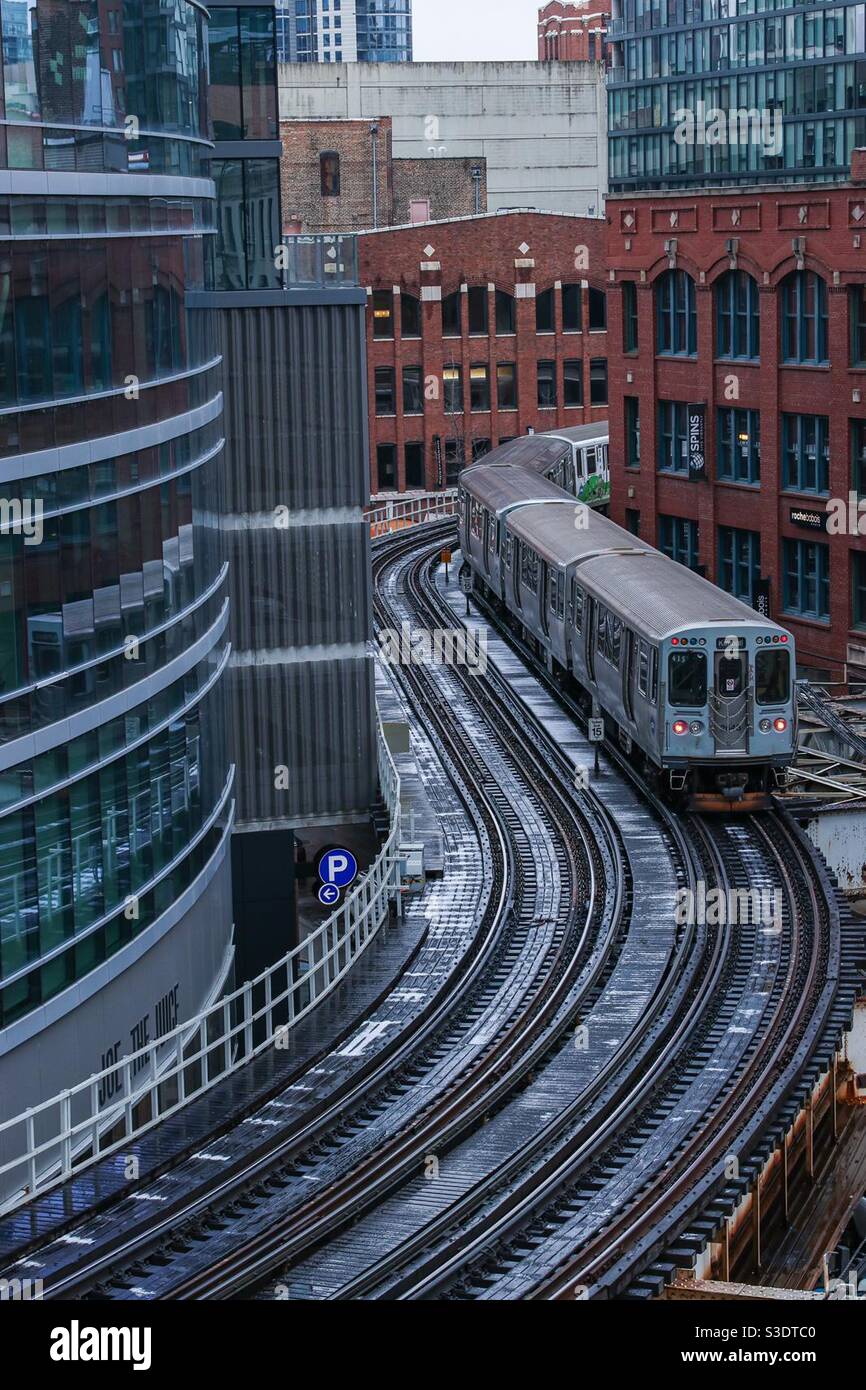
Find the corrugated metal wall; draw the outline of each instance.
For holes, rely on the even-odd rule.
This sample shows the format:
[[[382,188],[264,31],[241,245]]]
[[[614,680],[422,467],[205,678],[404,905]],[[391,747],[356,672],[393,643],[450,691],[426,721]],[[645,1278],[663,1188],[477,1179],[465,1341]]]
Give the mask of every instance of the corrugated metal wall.
[[[230,563],[232,662],[228,683],[238,780],[238,826],[293,825],[340,818],[368,810],[375,793],[375,723],[369,533],[361,512],[368,495],[364,307],[357,304],[278,305],[220,311],[225,390],[226,545]]]

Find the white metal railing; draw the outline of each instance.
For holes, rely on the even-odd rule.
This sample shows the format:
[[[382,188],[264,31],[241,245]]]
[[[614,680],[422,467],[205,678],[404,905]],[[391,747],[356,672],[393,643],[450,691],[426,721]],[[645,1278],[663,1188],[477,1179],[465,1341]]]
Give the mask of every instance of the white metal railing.
[[[457,510],[458,489],[454,488],[440,492],[420,493],[389,497],[374,497],[366,514],[371,526],[371,534],[374,539],[405,528],[430,521],[439,521],[455,515]]]
[[[388,837],[371,868],[339,909],[310,936],[269,969],[164,1036],[64,1092],[0,1124],[0,1212],[13,1209],[119,1148],[189,1103],[267,1048],[286,1046],[289,1032],[343,979],[389,916],[391,901],[399,899],[400,779],[380,725],[378,733],[378,762],[381,791],[391,817]]]

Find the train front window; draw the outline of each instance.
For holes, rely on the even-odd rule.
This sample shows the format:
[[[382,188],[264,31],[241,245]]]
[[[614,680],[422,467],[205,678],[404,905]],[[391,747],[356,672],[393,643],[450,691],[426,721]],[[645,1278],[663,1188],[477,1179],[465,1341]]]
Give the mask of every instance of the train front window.
[[[695,651],[672,652],[669,659],[669,702],[673,707],[704,708],[707,702],[707,678],[706,657],[704,653]]]
[[[784,704],[790,699],[790,655],[788,651],[774,650],[757,652],[755,672],[756,701],[761,706]]]
[[[719,696],[727,699],[731,699],[742,695],[747,683],[747,656],[744,651],[736,656],[718,655],[716,659],[716,688]]]

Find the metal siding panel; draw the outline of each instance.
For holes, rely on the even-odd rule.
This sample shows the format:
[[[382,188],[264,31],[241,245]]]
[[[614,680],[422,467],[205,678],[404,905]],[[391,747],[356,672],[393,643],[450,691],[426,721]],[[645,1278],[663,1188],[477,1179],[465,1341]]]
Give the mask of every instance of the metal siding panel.
[[[231,564],[233,666],[229,678],[234,746],[238,767],[238,823],[301,823],[306,819],[367,811],[375,795],[375,713],[372,657],[360,654],[373,635],[369,530],[360,511],[368,499],[364,308],[342,304],[225,309],[219,316],[225,368],[226,425],[225,488],[227,500],[226,545]],[[275,789],[275,768],[289,768],[289,789]],[[288,527],[269,523],[277,508],[288,509]]]

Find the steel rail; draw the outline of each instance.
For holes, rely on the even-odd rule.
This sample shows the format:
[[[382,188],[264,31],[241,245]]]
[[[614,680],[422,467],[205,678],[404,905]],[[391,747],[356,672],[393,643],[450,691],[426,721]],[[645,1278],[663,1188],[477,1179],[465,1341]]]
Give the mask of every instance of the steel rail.
[[[79,1267],[76,1279],[71,1282],[67,1280],[61,1285],[54,1284],[49,1296],[68,1296],[69,1290],[73,1283],[80,1286],[82,1279],[92,1279],[105,1262],[87,1261],[84,1267]],[[226,1197],[236,1188],[237,1182],[212,1189],[209,1200],[211,1204],[222,1197]],[[140,1253],[142,1242],[138,1241],[126,1247],[122,1246],[113,1252],[114,1256],[127,1257]],[[443,1016],[453,1009],[455,1002],[454,996],[442,999],[437,1022],[443,1022]],[[173,1214],[170,1225],[166,1221],[162,1226],[162,1230],[170,1229],[174,1232],[177,1228],[178,1214]],[[507,917],[504,902],[500,902],[498,909],[500,917]],[[479,952],[479,972],[484,965],[483,952]],[[255,1172],[259,1177],[264,1170],[263,1165],[258,1165]],[[243,1176],[247,1181],[253,1175],[248,1171]],[[345,1110],[341,1107],[341,1116],[345,1120]],[[153,1234],[157,1233],[158,1228],[154,1228]],[[418,544],[413,538],[412,545]],[[116,1257],[111,1263],[117,1264]]]
[[[388,1194],[416,1169],[431,1143],[439,1154],[500,1105],[550,1044],[546,1031],[581,964],[597,897],[594,875],[590,881],[586,917],[578,943],[565,968],[560,960],[558,980],[551,970],[548,988],[536,1005],[536,1015],[519,1014],[497,1043],[487,1046],[482,1072],[468,1087],[465,1083],[451,1087],[439,1108],[422,1117],[422,1128],[398,1136],[394,1145],[378,1152],[348,1176],[348,1180],[291,1216],[286,1227],[268,1231],[267,1239],[234,1254],[226,1263],[179,1287],[172,1296],[184,1298],[232,1296],[260,1281],[273,1267],[300,1256]],[[438,707],[438,700],[426,712],[451,755],[460,763],[448,717]],[[421,674],[400,669],[408,685],[423,686]],[[417,536],[399,543],[398,553],[418,548]],[[591,845],[584,830],[580,832],[583,849],[592,865]],[[532,757],[540,776],[548,776],[541,760]],[[472,749],[464,749],[462,758],[471,757]],[[380,620],[388,620],[380,605]]]

